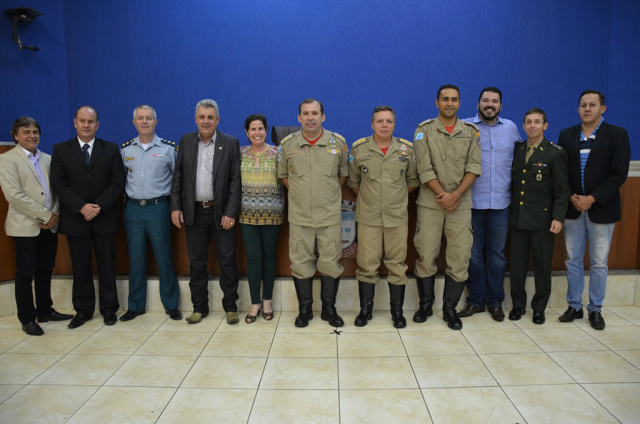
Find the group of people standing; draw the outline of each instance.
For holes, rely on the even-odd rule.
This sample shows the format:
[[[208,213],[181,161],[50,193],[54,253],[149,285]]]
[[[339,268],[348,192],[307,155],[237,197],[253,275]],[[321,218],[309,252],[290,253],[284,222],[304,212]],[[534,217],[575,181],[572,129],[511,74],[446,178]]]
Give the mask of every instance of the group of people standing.
[[[361,308],[354,325],[364,327],[372,315],[379,266],[383,260],[388,272],[391,318],[395,328],[407,327],[403,309],[407,281],[408,193],[419,187],[415,244],[418,255],[415,270],[420,305],[412,320],[423,323],[434,313],[436,262],[443,233],[447,241],[443,317],[451,329],[462,329],[462,318],[484,311],[486,304],[493,319],[503,321],[506,234],[511,233],[511,320],[521,319],[528,301],[524,286],[529,256],[533,255],[536,292],[532,299],[533,323],[542,324],[551,289],[551,264],[555,235],[564,229],[567,247],[568,309],[559,319],[564,322],[583,317],[581,298],[584,287],[583,256],[589,239],[591,259],[589,318],[594,329],[605,329],[601,311],[606,285],[608,252],[615,222],[620,220],[620,188],[628,173],[630,150],[627,130],[603,123],[604,95],[590,89],[581,94],[578,109],[583,123],[563,131],[557,146],[543,138],[548,119],[542,109],[529,109],[522,122],[528,139],[523,142],[514,123],[500,117],[503,95],[497,87],[487,87],[480,92],[477,117],[459,120],[460,92],[455,85],[443,85],[437,92],[438,117],[419,123],[412,142],[394,136],[395,112],[388,106],[375,107],[371,120],[373,135],[354,141],[350,154],[345,138],[322,127],[326,116],[321,101],[306,98],[299,106],[298,119],[303,129],[284,138],[279,147],[266,145],[267,119],[258,114],[248,116],[244,126],[250,145],[240,148],[238,139],[217,130],[221,115],[217,103],[207,98],[197,103],[195,113],[196,131],[182,136],[179,146],[156,136],[157,112],[146,104],[133,109],[133,123],[139,135],[121,146],[96,138],[99,121],[97,111],[89,106],[80,107],[73,118],[78,137],[54,145],[52,158],[37,149],[41,127],[32,117],[17,118],[11,132],[17,147],[0,156],[0,183],[10,206],[5,229],[16,243],[16,303],[23,330],[32,336],[44,334],[37,322],[70,320],[68,328],[77,328],[92,318],[95,310],[92,249],[98,264],[99,309],[106,325],[115,325],[119,307],[115,277],[115,236],[120,224],[119,198],[125,192],[123,211],[130,259],[128,308],[119,318],[125,322],[145,313],[147,292],[146,257],[148,239],[158,263],[161,301],[170,319],[180,320],[178,283],[172,259],[171,224],[186,228],[193,312],[185,321],[195,325],[209,314],[207,255],[212,237],[216,248],[226,323],[237,324],[238,276],[235,223],[239,223],[247,255],[247,269],[252,306],[244,321],[251,325],[261,314],[265,320],[273,319],[272,296],[276,270],[277,241],[285,216],[285,189],[288,197],[289,257],[300,310],[294,326],[305,327],[313,317],[313,276],[320,272],[321,318],[337,328],[345,324],[335,308],[340,279],[342,186],[345,182],[357,194],[356,215],[359,242],[357,278]],[[57,246],[56,229],[67,236],[73,271],[73,316],[59,313],[52,306],[50,287]],[[466,285],[470,293],[465,309],[455,310]],[[32,279],[37,299],[33,304]]]

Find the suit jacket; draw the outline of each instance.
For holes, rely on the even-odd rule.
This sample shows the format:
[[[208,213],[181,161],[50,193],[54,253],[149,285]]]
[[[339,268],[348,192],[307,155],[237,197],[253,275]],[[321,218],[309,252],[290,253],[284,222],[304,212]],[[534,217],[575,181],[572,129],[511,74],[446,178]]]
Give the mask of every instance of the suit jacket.
[[[620,188],[627,178],[630,164],[630,146],[628,132],[623,128],[602,122],[595,138],[591,143],[591,150],[585,166],[584,175],[584,194],[582,190],[580,158],[580,140],[582,128],[581,124],[562,130],[559,135],[558,144],[566,150],[568,156],[570,185],[573,193],[594,196],[596,200],[588,211],[589,217],[594,223],[613,223],[621,220],[621,211]],[[567,214],[567,219],[576,219],[581,214],[570,203]]]
[[[117,145],[113,143],[96,138],[92,150],[89,165],[85,162],[83,153],[77,138],[54,144],[51,165],[51,181],[55,191],[60,200],[60,214],[59,231],[64,234],[72,236],[78,236],[83,234],[92,226],[98,234],[108,234],[115,233],[120,226],[120,212],[117,202],[123,190],[125,179],[121,156]],[[101,211],[92,221],[86,221],[80,210],[86,203],[94,203],[100,205]]]
[[[568,172],[567,157],[564,150],[544,138],[527,163],[526,154],[528,141],[520,142],[515,148],[512,171],[512,189],[510,219],[510,226],[524,230],[549,230],[553,219],[563,222],[565,217],[571,193],[568,181]]]
[[[57,212],[59,207],[58,200],[52,189],[49,173],[51,158],[48,154],[40,152],[39,160],[51,198],[51,209],[46,209],[46,199],[43,187],[34,167],[22,148],[16,147],[0,155],[0,184],[9,205],[8,212],[5,222],[5,231],[8,236],[19,237],[34,237],[40,235],[40,224],[45,224],[51,219],[52,212]],[[56,227],[50,231],[55,232]]]
[[[213,190],[215,203],[216,227],[220,229],[220,221],[223,215],[234,218],[237,216],[241,201],[241,180],[239,143],[238,139],[230,135],[217,131],[215,142]],[[197,165],[198,139],[198,132],[187,133],[181,138],[174,172],[170,199],[172,211],[182,211],[186,225],[193,225],[195,202],[195,185]]]

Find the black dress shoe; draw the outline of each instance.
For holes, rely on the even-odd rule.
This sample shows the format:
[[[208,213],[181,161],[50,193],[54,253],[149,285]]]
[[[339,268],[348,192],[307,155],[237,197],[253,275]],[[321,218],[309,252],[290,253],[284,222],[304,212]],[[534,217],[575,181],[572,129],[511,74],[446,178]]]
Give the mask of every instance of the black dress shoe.
[[[104,312],[103,318],[104,324],[109,326],[114,325],[115,325],[117,321],[117,317],[115,312],[108,311],[110,312]]]
[[[569,306],[567,310],[558,319],[562,322],[571,322],[575,319],[582,319],[584,316],[583,309],[581,308],[578,310],[570,306]]]
[[[40,317],[37,318],[37,321],[43,323],[41,322],[58,321],[64,321],[69,320],[73,318],[73,315],[69,314],[62,314],[52,309],[52,311],[50,314]]]
[[[459,312],[458,311],[458,316],[461,317],[469,317],[475,314],[476,313],[480,313],[485,311],[485,310],[484,306],[478,306],[471,304],[467,304],[467,306]]]
[[[509,316],[509,320],[513,321],[520,320],[522,316],[526,314],[526,309],[524,308],[514,308],[510,311]]]
[[[165,311],[169,316],[171,320],[181,320],[183,316],[181,312],[177,309],[172,309],[174,310],[169,310]]]
[[[73,329],[81,326],[85,324],[85,322],[89,320],[91,318],[79,313],[77,313],[71,320],[68,325],[68,328]]]
[[[533,320],[532,320],[534,324],[540,325],[545,323],[545,315],[544,311],[534,311],[533,314]]]
[[[593,311],[589,313],[589,320],[591,323],[592,328],[593,328],[597,330],[604,330],[605,326],[605,322],[600,312],[596,311]]]
[[[42,328],[35,322],[28,322],[30,323],[22,324],[22,330],[29,335],[34,336],[39,336],[44,334],[44,332]]]
[[[493,306],[488,308],[488,310],[491,315],[492,319],[496,321],[501,322],[505,319],[505,315],[501,307],[502,306]]]
[[[138,312],[130,310],[127,310],[119,319],[124,322],[125,321],[133,320],[135,318],[140,315],[143,315],[146,311]],[[106,320],[106,316],[105,314],[105,321]],[[108,325],[113,325],[111,324],[107,324]],[[106,325],[106,321],[105,322]]]

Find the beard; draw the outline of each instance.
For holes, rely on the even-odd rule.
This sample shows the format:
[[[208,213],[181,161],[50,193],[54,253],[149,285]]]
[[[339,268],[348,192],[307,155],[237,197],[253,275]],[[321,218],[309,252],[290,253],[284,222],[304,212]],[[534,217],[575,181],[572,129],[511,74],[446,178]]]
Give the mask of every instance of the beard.
[[[495,110],[494,108],[495,114],[495,115],[491,117],[487,116],[481,109],[478,109],[478,112],[481,118],[486,121],[490,121],[497,118],[500,112],[500,110]]]

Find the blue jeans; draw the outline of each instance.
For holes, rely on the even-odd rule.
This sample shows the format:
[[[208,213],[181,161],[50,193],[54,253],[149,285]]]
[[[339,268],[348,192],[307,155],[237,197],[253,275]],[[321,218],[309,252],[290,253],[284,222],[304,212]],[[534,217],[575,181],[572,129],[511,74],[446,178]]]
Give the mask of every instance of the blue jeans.
[[[584,257],[588,238],[589,243],[590,261],[589,298],[588,312],[601,311],[605,295],[608,269],[607,261],[615,223],[599,224],[591,222],[587,212],[576,219],[566,219],[563,226],[565,242],[567,251],[567,258],[566,262],[568,289],[566,297],[568,304],[576,309],[581,309],[583,305],[581,301],[585,283],[584,274]]]
[[[501,306],[505,296],[504,291],[504,280],[506,265],[505,249],[509,225],[509,207],[501,210],[486,209],[488,210],[472,209],[472,219],[473,241],[467,286],[469,292],[468,303],[477,306],[484,306],[485,302],[489,307],[496,306]]]

